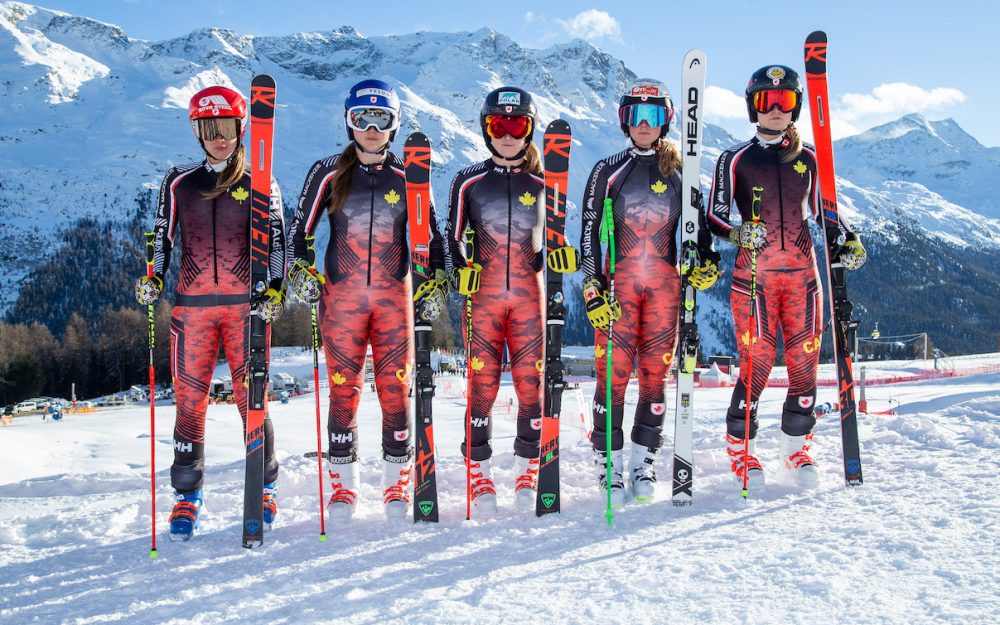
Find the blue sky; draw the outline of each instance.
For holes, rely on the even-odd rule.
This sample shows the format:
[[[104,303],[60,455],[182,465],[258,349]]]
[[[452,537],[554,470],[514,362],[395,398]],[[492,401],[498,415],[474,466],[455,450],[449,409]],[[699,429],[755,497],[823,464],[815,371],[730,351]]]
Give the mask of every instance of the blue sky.
[[[934,120],[951,117],[987,146],[1000,146],[1000,128],[994,112],[999,93],[996,79],[995,25],[1000,19],[1000,3],[985,0],[941,2],[878,0],[843,0],[784,2],[749,0],[661,0],[657,2],[527,2],[516,0],[481,2],[371,0],[348,2],[310,2],[303,0],[175,0],[167,3],[161,0],[49,0],[39,5],[118,24],[132,38],[158,40],[179,36],[201,27],[222,27],[246,34],[281,35],[306,31],[323,31],[349,24],[369,36],[426,31],[472,31],[488,25],[528,47],[542,47],[580,37],[623,60],[636,73],[661,79],[673,90],[678,89],[680,60],[687,49],[698,47],[707,52],[709,64],[706,118],[741,137],[750,133],[741,94],[750,73],[761,66],[780,62],[798,69],[802,64],[802,41],[811,30],[824,29],[830,37],[830,83],[835,135],[846,136],[911,112],[919,112]]]

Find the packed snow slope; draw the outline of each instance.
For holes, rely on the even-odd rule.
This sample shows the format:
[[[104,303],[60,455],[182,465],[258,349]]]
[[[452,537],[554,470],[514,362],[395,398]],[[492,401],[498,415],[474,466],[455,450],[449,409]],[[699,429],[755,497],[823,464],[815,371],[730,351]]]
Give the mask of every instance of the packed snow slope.
[[[656,504],[629,504],[606,525],[579,412],[592,399],[592,382],[565,394],[562,428],[562,513],[541,518],[513,510],[513,421],[506,408],[513,389],[505,381],[495,412],[494,446],[500,508],[496,517],[465,520],[465,477],[459,449],[464,413],[461,378],[440,378],[435,406],[441,522],[435,526],[385,521],[378,482],[378,406],[367,388],[360,409],[363,497],[356,519],[346,526],[327,525],[328,542],[320,543],[316,460],[302,455],[316,446],[313,394],[271,405],[281,470],[279,519],[259,550],[240,547],[243,464],[239,418],[233,405],[215,405],[208,409],[206,495],[201,531],[190,543],[168,543],[165,522],[171,506],[169,475],[173,406],[156,407],[158,560],[149,559],[149,408],[137,407],[68,416],[59,423],[21,416],[0,431],[0,623],[289,624],[498,623],[844,624],[993,624],[1000,615],[997,476],[1000,472],[1000,373],[868,388],[869,410],[896,414],[860,416],[860,432],[866,484],[849,490],[843,482],[837,417],[819,418],[814,450],[824,480],[818,491],[802,492],[779,483],[777,452],[782,389],[768,389],[762,398],[759,452],[769,484],[744,502],[730,477],[722,442],[724,413],[732,389],[699,389],[695,398],[695,505],[676,509],[669,502],[669,484],[660,481]],[[668,385],[667,441],[660,476],[669,474],[674,388]],[[832,388],[822,387],[818,402],[836,401]],[[633,385],[628,396],[627,416],[636,399]]]

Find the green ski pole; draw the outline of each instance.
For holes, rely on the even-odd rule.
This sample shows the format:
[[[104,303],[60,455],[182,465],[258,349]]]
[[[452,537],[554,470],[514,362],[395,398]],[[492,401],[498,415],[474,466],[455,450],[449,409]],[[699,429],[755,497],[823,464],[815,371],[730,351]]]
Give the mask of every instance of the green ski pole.
[[[612,440],[611,436],[612,418],[612,381],[613,377],[612,360],[612,340],[614,321],[612,317],[608,327],[606,373],[606,409],[605,440],[606,462],[606,508],[605,515],[608,525],[612,525],[614,514],[612,506],[611,484],[612,464]],[[605,198],[603,205],[604,210],[600,233],[601,246],[607,245],[609,264],[609,298],[613,303],[615,291],[615,268],[616,262],[614,233],[613,200],[609,198]]]

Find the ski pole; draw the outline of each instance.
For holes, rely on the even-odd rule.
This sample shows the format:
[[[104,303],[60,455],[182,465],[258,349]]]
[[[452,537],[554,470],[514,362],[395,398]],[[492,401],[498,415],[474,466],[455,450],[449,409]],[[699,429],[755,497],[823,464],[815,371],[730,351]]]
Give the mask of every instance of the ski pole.
[[[473,332],[472,325],[472,293],[466,296],[466,316],[467,330],[466,353],[467,382],[466,397],[467,401],[466,420],[466,452],[465,456],[467,489],[467,511],[466,520],[471,520],[472,481],[471,483],[471,444],[472,422],[472,378],[473,374],[472,351]],[[465,246],[466,263],[467,267],[472,268],[474,261],[474,231],[470,225],[463,233],[463,242]]]
[[[155,316],[153,304],[147,305],[149,361],[148,365],[150,412],[150,469],[151,491],[151,550],[149,555],[150,559],[156,559],[158,555],[156,544],[156,494],[155,471],[155,375],[154,358],[155,336]],[[146,277],[152,279],[154,272],[155,232],[145,232]]]
[[[746,406],[744,448],[743,482],[742,495],[745,500],[748,496],[748,470],[752,396],[753,352],[753,343],[756,339],[756,323],[757,313],[756,309],[757,247],[750,247],[750,254],[751,261],[750,270],[750,326],[747,334],[748,366],[746,389]],[[751,219],[756,225],[760,220],[760,205],[764,188],[756,185],[752,190]]]
[[[611,481],[612,469],[612,384],[613,378],[612,355],[613,345],[612,341],[614,320],[612,315],[608,326],[606,372],[606,413],[605,422],[606,480],[606,504],[605,517],[609,526],[612,525],[614,514],[612,506],[612,485]],[[614,303],[615,283],[615,269],[616,259],[614,235],[613,199],[605,198],[603,205],[604,209],[600,235],[602,245],[607,245],[609,262],[609,304]]]
[[[311,334],[314,368],[315,412],[318,470],[319,498],[321,532],[319,538],[319,542],[326,542],[325,525],[325,514],[323,480],[323,461],[321,425],[319,374],[318,354],[319,348],[319,337],[317,317],[317,303],[311,303],[310,307],[311,319]],[[307,257],[311,270],[314,274],[316,269],[315,260],[315,237],[310,235],[305,237]]]

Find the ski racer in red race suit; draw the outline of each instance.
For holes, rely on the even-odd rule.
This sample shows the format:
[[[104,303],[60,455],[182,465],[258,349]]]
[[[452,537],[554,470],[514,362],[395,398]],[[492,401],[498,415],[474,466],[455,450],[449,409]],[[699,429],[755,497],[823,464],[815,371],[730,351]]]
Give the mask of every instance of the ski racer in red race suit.
[[[501,87],[488,93],[479,114],[483,138],[493,157],[461,170],[453,180],[449,198],[448,238],[456,291],[472,300],[472,346],[468,361],[471,402],[471,449],[462,444],[462,452],[470,461],[473,501],[479,511],[489,514],[496,510],[496,493],[491,470],[492,409],[499,390],[502,358],[506,344],[518,405],[514,443],[516,500],[519,510],[533,507],[537,482],[541,413],[541,383],[544,343],[544,303],[542,277],[544,254],[544,187],[539,152],[532,142],[537,112],[530,93],[515,87]],[[468,255],[464,240],[471,236],[472,256]]]
[[[159,296],[179,232],[182,236],[179,280],[170,328],[171,362],[176,408],[171,477],[177,500],[170,518],[172,540],[188,540],[195,531],[201,506],[204,474],[205,419],[212,377],[221,344],[229,365],[237,407],[246,427],[247,389],[244,383],[250,306],[250,177],[241,140],[247,125],[247,104],[238,91],[215,85],[197,92],[190,101],[189,116],[194,132],[206,154],[205,161],[172,167],[162,181],[155,220],[154,275],[137,280],[136,295],[141,304],[149,304]],[[263,320],[272,322],[283,310],[285,253],[284,226],[280,190],[272,179],[270,226],[269,287],[263,298],[253,302]],[[278,472],[271,419],[265,415],[265,527],[272,523],[277,511],[275,483]]]
[[[612,504],[624,504],[623,454],[624,436],[622,427],[625,393],[633,368],[637,367],[639,395],[631,436],[632,448],[629,471],[633,496],[642,501],[652,501],[655,478],[654,464],[663,442],[662,431],[665,413],[664,385],[674,357],[679,316],[680,282],[677,265],[677,228],[681,215],[681,159],[676,147],[665,138],[674,110],[668,90],[656,80],[642,79],[628,87],[618,103],[621,129],[632,145],[596,163],[584,190],[581,247],[584,295],[588,316],[595,329],[595,355],[597,374],[592,437],[596,468],[602,490],[606,489],[606,354],[609,324],[613,323],[611,422]],[[693,271],[692,284],[702,290],[717,281],[719,256],[711,249],[711,234],[703,227],[699,232],[698,246],[701,265]],[[612,202],[616,245],[616,273],[614,293],[609,292],[609,263],[602,259],[600,233],[608,199]]]
[[[782,333],[789,385],[781,416],[781,459],[792,482],[808,487],[818,486],[819,474],[809,451],[815,419],[816,380],[823,329],[822,294],[808,218],[818,218],[818,181],[814,147],[802,143],[794,124],[800,112],[803,92],[798,74],[787,66],[771,65],[755,71],[745,91],[750,122],[758,125],[754,138],[722,152],[716,166],[707,221],[714,234],[739,246],[730,296],[740,360],[740,373],[727,414],[727,447],[735,480],[744,481],[744,445],[750,446],[746,461],[748,487],[758,488],[764,485],[763,469],[754,452],[757,427],[757,403],[775,361],[779,328]],[[843,260],[847,269],[859,268],[867,256],[859,238],[841,222],[845,237]],[[750,293],[752,256],[756,255],[756,307],[751,326]],[[746,444],[747,375],[753,356],[750,400],[751,424]],[[730,214],[734,202],[743,221],[735,226]]]
[[[358,410],[364,380],[367,345],[371,344],[375,383],[382,412],[383,500],[387,516],[403,518],[409,505],[412,459],[410,390],[413,354],[413,304],[407,236],[408,212],[402,159],[387,150],[400,124],[400,101],[391,86],[379,80],[365,80],[352,87],[345,103],[345,121],[350,142],[343,153],[316,161],[307,176],[289,234],[291,264],[289,279],[292,291],[308,302],[319,301],[320,324],[330,390],[328,426],[329,458],[333,491],[328,504],[332,518],[351,518],[359,497]],[[431,264],[435,272],[424,309],[442,310],[447,287],[443,242],[431,209]],[[329,224],[330,241],[326,248],[324,275],[310,270],[306,238],[314,233],[324,213]]]

